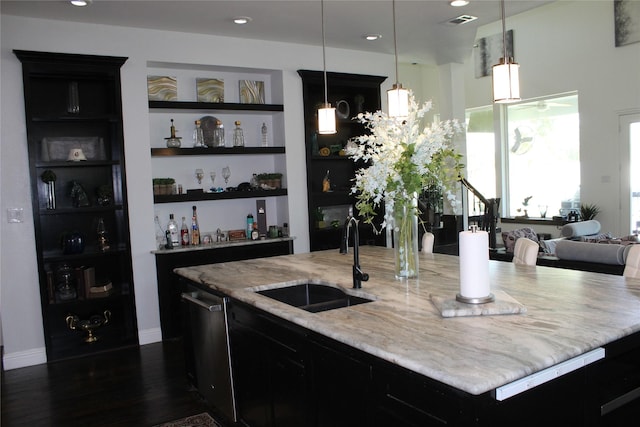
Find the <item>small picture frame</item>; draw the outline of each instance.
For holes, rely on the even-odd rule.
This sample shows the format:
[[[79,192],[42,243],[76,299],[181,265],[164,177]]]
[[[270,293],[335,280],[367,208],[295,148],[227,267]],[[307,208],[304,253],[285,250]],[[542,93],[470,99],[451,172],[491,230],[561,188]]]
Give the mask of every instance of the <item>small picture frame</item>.
[[[265,104],[264,81],[240,80],[239,83],[240,103],[251,104]]]
[[[170,76],[163,76],[147,75],[148,97],[148,101],[177,101],[177,78]]]
[[[247,239],[246,230],[241,229],[239,230],[229,230],[228,233],[228,240],[231,241],[245,240]]]
[[[196,78],[197,100],[199,102],[224,103],[224,79],[208,78]]]

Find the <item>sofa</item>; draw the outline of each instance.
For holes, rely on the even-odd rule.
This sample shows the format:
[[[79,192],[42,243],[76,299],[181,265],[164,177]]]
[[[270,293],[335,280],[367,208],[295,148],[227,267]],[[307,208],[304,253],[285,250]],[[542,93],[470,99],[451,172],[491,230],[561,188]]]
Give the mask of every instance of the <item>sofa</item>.
[[[561,237],[555,239],[539,240],[531,228],[526,228],[509,232],[503,232],[503,239],[506,248],[505,252],[496,251],[490,255],[492,259],[511,261],[513,254],[509,252],[509,247],[520,237],[526,237],[539,242],[540,250],[537,265],[611,274],[622,275],[624,270],[626,259],[631,245],[638,242],[638,235],[633,235],[615,239],[608,233],[600,233],[601,225],[596,219],[565,224],[561,230]]]

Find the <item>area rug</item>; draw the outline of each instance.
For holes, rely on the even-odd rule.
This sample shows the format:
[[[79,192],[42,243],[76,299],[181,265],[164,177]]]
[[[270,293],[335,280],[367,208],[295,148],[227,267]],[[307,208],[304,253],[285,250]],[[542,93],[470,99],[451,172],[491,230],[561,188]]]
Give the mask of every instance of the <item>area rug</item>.
[[[191,416],[165,423],[154,426],[155,427],[222,427],[207,413],[202,413],[195,415]]]

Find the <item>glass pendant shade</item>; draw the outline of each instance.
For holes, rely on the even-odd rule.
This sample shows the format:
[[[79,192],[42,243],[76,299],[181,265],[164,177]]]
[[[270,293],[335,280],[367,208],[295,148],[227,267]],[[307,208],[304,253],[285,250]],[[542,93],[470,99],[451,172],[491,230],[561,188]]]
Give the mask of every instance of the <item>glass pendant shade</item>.
[[[400,118],[408,116],[409,104],[409,93],[408,89],[403,88],[401,83],[395,83],[392,88],[387,91],[388,101],[388,111],[389,117],[398,117]]]
[[[322,107],[318,109],[318,134],[336,134],[336,123],[335,108],[331,108],[331,104],[325,103]]]
[[[519,64],[515,63],[512,58],[501,58],[499,64],[493,66],[492,74],[493,84],[493,97],[495,103],[509,103],[521,101],[519,85]]]

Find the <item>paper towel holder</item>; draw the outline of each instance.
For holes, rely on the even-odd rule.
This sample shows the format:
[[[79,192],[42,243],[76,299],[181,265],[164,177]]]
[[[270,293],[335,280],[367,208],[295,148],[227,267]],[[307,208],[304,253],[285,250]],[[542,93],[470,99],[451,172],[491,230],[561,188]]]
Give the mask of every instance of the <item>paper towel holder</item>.
[[[482,304],[486,303],[493,302],[495,301],[495,297],[493,293],[490,293],[489,295],[482,297],[465,297],[463,296],[459,293],[457,293],[456,297],[456,301],[468,304]]]

